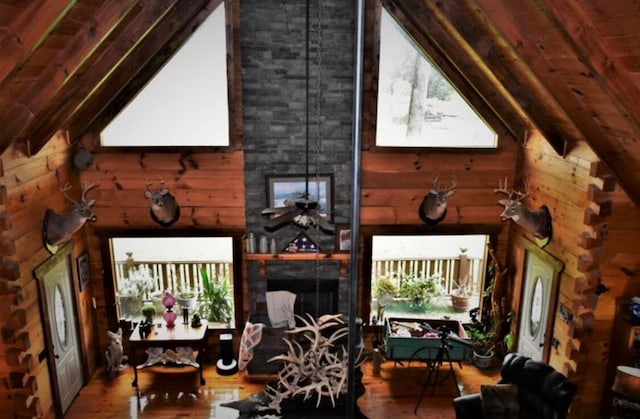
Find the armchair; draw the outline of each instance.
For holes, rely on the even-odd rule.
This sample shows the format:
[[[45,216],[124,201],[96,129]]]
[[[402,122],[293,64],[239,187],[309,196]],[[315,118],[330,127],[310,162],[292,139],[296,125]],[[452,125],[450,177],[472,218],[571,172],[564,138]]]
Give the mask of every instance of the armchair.
[[[489,395],[491,386],[483,386],[482,393],[461,396],[454,399],[453,403],[457,419],[476,418],[514,417],[514,409],[519,412],[519,419],[564,419],[567,415],[571,402],[577,391],[577,385],[548,365],[514,353],[509,353],[504,359],[501,371],[501,378],[498,384],[511,384],[511,386],[503,386],[500,403],[505,404],[508,393],[503,390],[511,391],[513,402],[511,413],[490,407]]]

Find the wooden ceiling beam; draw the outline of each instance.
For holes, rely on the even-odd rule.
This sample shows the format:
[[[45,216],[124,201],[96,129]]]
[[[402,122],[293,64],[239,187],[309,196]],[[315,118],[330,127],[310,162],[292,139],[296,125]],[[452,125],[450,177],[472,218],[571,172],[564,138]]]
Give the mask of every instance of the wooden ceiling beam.
[[[0,39],[0,80],[0,84],[14,72],[18,71],[29,60],[32,55],[44,41],[49,33],[59,24],[76,0],[39,0],[21,3],[25,8],[20,11],[19,15],[12,19],[7,28],[7,36]]]
[[[531,126],[523,113],[517,113],[517,107],[510,102],[508,97],[505,93],[500,91],[496,80],[491,78],[487,71],[478,68],[479,64],[467,51],[460,47],[459,40],[454,38],[441,23],[435,19],[434,15],[421,8],[417,9],[407,9],[406,1],[390,0],[383,0],[384,8],[395,17],[418,43],[432,60],[478,112],[496,129],[498,123],[505,127],[519,142],[524,142],[531,130]]]
[[[536,0],[537,4],[563,36],[581,62],[590,69],[590,73],[601,88],[606,93],[623,116],[633,127],[636,132],[636,137],[640,138],[640,90],[637,85],[630,81],[627,75],[621,73],[618,69],[624,69],[624,65],[618,62],[614,54],[608,51],[595,29],[576,2],[564,0]]]
[[[498,80],[506,92],[513,97],[519,106],[532,120],[550,144],[559,155],[565,155],[570,145],[583,140],[581,133],[552,95],[529,68],[526,60],[521,59],[515,47],[505,41],[499,31],[474,0],[462,0],[451,2],[438,2],[434,0],[409,0],[421,4],[440,19],[446,22],[463,42],[464,47],[472,50],[477,57]]]
[[[0,145],[1,151],[20,137],[27,140],[46,141],[51,137],[36,140],[28,137],[28,128],[31,124],[39,123],[41,111],[58,105],[57,97],[74,83],[78,70],[90,62],[91,53],[107,38],[111,29],[129,12],[135,8],[135,3],[124,0],[113,0],[102,5],[98,14],[100,19],[87,21],[82,30],[75,34],[72,41],[54,57],[40,60],[50,64],[42,70],[37,81],[30,84],[28,89],[18,93],[11,81],[21,77],[21,73],[28,70],[28,66],[17,68],[8,82],[0,85],[0,97],[10,97],[14,100],[11,105],[0,114],[0,124],[4,127],[0,132]],[[47,57],[55,47],[47,48],[48,43],[44,41],[41,47],[31,56],[34,61],[39,53]],[[64,15],[66,20],[74,11],[73,10]],[[57,27],[62,27],[66,22],[62,19]],[[52,135],[60,127],[56,127],[51,130]],[[66,38],[66,33],[59,35]],[[50,35],[56,34],[55,29]]]
[[[111,32],[92,52],[76,70],[73,75],[73,83],[69,83],[59,89],[39,114],[37,119],[30,122],[22,132],[18,142],[28,141],[32,152],[37,153],[41,148],[58,129],[63,128],[68,116],[101,82],[136,46],[143,39],[148,36],[154,26],[166,16],[167,12],[178,5],[179,0],[142,0],[138,6],[136,13],[132,13],[120,21]]]
[[[136,46],[136,50],[127,55],[116,69],[105,78],[92,94],[86,97],[84,101],[78,105],[73,113],[68,116],[69,121],[69,130],[72,138],[79,138],[89,130],[99,131],[114,118],[160,69],[201,24],[220,4],[223,0],[202,0],[189,2],[189,7],[174,8],[163,21],[159,23],[153,32]],[[176,28],[182,28],[176,34]]]
[[[582,136],[601,160],[605,162],[618,183],[636,205],[640,205],[640,173],[637,169],[637,159],[616,143],[616,137],[611,130],[616,127],[609,127],[593,108],[589,101],[595,100],[597,91],[592,89],[591,92],[575,91],[567,80],[550,60],[549,54],[561,55],[560,61],[574,60],[577,66],[573,71],[577,74],[583,74],[587,83],[593,79],[589,75],[589,68],[580,63],[577,57],[570,57],[572,50],[563,37],[557,22],[549,22],[544,34],[528,30],[527,23],[534,22],[534,17],[539,18],[542,11],[530,3],[514,3],[507,0],[498,1],[492,0],[463,0],[477,2],[490,19],[501,28],[505,38],[513,45],[517,45],[519,54],[522,59],[551,93],[565,114],[582,133]],[[529,17],[529,22],[523,22],[521,16],[525,12]],[[553,44],[553,48],[547,48],[546,43]],[[595,89],[600,90],[599,86],[594,82]],[[540,23],[536,22],[536,28],[540,29]],[[531,36],[538,37],[536,42]],[[523,10],[525,6],[530,9]]]

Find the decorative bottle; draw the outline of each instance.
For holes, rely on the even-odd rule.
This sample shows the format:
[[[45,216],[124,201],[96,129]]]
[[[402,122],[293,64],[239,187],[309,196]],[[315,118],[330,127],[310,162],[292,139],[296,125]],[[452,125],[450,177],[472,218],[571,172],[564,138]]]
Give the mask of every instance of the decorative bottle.
[[[263,234],[260,238],[259,245],[259,249],[260,253],[268,253],[269,251],[268,238],[264,235]]]
[[[168,327],[170,328],[175,326],[175,321],[177,317],[177,313],[172,310],[172,307],[176,304],[176,300],[172,293],[166,291],[162,300],[163,305],[167,308],[167,311],[162,315]]]
[[[254,233],[249,233],[247,237],[247,241],[246,248],[247,253],[255,253],[256,251],[256,241]]]

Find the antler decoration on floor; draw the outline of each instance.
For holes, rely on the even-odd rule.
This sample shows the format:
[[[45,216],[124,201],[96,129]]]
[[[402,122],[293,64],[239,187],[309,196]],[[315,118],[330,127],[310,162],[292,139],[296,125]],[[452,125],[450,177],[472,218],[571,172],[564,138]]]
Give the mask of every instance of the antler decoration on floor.
[[[305,324],[285,332],[292,336],[283,338],[288,346],[288,353],[271,358],[268,362],[280,360],[284,362],[284,366],[279,373],[279,379],[275,386],[268,385],[266,391],[271,399],[269,406],[280,413],[280,402],[302,394],[305,401],[317,393],[317,400],[316,407],[320,406],[322,397],[329,397],[334,408],[336,398],[345,394],[347,390],[348,352],[343,344],[337,347],[333,345],[348,334],[348,328],[344,323],[339,314],[321,316],[317,321],[307,313],[308,321],[301,316],[295,316]],[[332,327],[338,328],[327,337],[321,332]],[[362,348],[356,358],[358,363],[362,362]]]

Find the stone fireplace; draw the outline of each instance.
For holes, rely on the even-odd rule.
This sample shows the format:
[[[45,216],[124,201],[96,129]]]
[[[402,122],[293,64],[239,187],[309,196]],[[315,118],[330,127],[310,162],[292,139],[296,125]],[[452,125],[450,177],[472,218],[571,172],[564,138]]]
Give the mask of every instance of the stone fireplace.
[[[316,306],[318,306],[317,315],[320,316],[324,314],[333,314],[338,312],[339,290],[339,279],[335,278],[310,279],[272,278],[267,278],[267,291],[288,291],[296,294],[296,299],[294,309],[294,313],[298,315],[302,315],[307,312],[316,318]]]

